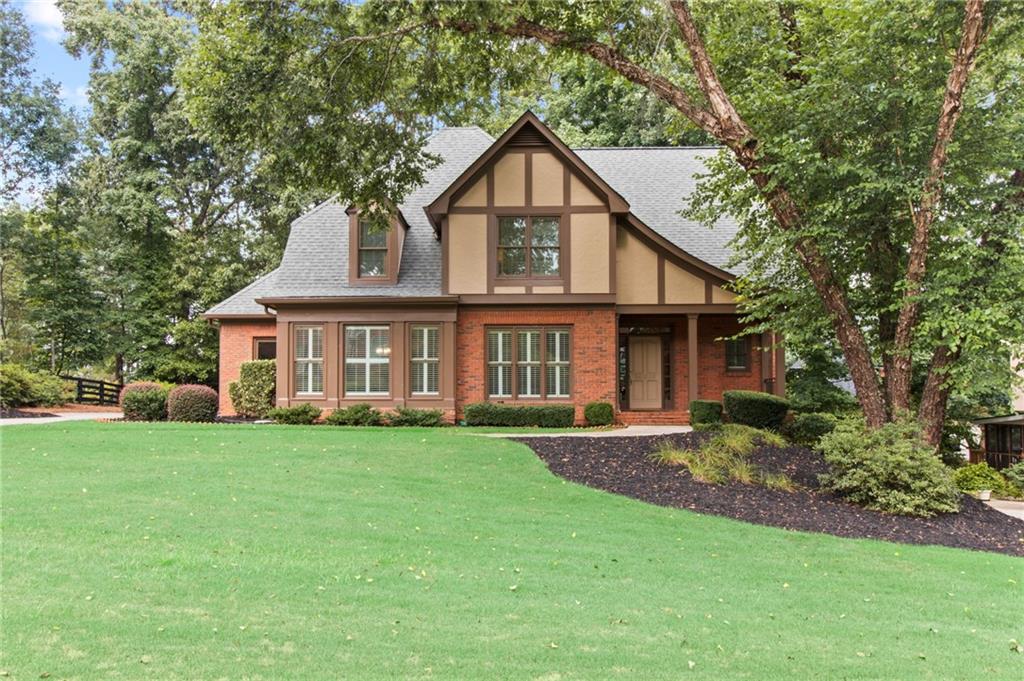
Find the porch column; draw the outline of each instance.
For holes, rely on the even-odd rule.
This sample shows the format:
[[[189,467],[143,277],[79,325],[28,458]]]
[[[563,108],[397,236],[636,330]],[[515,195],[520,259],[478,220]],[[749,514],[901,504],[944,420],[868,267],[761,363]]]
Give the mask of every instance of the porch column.
[[[698,348],[699,341],[698,332],[698,314],[689,314],[687,317],[687,343],[688,365],[688,400],[692,402],[694,400],[699,399],[699,371]]]
[[[781,334],[775,332],[774,336],[775,358],[775,371],[774,394],[781,397],[785,397],[786,391],[786,374],[785,351],[783,345],[783,338]]]
[[[773,334],[770,332],[763,332],[760,337],[760,345],[761,375],[762,381],[761,385],[762,391],[766,392],[770,381],[772,383],[774,393],[774,366],[772,348]]]

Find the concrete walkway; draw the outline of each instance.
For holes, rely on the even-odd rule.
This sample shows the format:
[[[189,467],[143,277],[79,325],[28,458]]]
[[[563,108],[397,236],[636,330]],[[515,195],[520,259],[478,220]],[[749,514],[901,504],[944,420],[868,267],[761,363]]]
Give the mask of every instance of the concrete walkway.
[[[1005,514],[1019,519],[1024,520],[1024,502],[1008,500],[992,500],[984,503],[990,507]]]
[[[583,430],[576,432],[544,432],[532,433],[528,432],[508,433],[488,433],[479,435],[487,437],[507,438],[522,437],[566,437],[570,438],[589,437],[605,438],[622,437],[655,436],[691,432],[692,428],[687,425],[630,425],[623,428],[599,431],[589,431]]]
[[[123,417],[122,412],[116,411],[90,412],[81,411],[83,412],[67,412],[48,417],[26,417],[0,418],[0,426],[23,425],[37,425],[58,423],[74,421],[109,419],[119,419]]]

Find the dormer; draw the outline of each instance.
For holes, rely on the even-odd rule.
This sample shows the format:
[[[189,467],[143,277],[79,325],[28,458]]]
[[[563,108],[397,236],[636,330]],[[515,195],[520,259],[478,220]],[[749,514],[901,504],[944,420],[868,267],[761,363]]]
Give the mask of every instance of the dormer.
[[[548,296],[547,300],[581,294],[610,297],[614,294],[615,228],[618,219],[629,214],[629,204],[555,135],[532,113],[527,112],[425,209],[441,238],[444,255],[442,291],[463,296],[502,296],[509,301],[514,296]]]
[[[400,213],[392,216],[386,230],[362,217],[358,209],[351,207],[347,210],[349,224],[348,232],[349,285],[381,286],[397,284],[401,260],[401,254],[405,233],[408,228]]]

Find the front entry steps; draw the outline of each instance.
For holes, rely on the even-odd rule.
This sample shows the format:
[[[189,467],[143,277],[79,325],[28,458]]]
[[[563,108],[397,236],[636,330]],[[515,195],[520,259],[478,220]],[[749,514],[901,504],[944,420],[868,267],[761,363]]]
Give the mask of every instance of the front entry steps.
[[[628,425],[689,425],[689,411],[626,411],[620,412],[617,416],[620,423]]]

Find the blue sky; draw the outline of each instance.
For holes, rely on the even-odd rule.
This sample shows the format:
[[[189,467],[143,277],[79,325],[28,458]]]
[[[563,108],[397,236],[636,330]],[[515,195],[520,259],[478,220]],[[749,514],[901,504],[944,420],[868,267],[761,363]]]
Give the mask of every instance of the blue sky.
[[[53,0],[14,0],[13,5],[22,11],[31,30],[35,55],[32,61],[32,67],[39,78],[48,78],[60,84],[63,98],[67,104],[79,110],[87,108],[88,59],[77,60],[70,56],[61,45],[64,35],[61,13]]]

